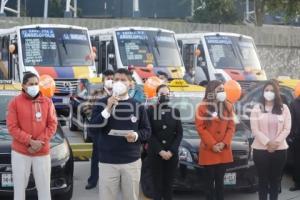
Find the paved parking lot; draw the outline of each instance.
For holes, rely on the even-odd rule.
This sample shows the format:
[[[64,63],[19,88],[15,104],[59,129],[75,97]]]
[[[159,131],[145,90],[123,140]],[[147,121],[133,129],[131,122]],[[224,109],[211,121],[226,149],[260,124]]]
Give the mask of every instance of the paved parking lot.
[[[73,198],[75,200],[98,200],[98,188],[91,190],[85,190],[86,181],[90,171],[90,162],[75,162],[74,182],[75,184]],[[291,176],[285,175],[282,182],[282,193],[280,196],[279,200],[300,200],[300,192],[289,192],[288,189],[292,184]],[[243,191],[227,191],[226,194],[225,199],[230,200],[253,200],[258,199],[256,193],[247,193]],[[204,200],[203,194],[199,192],[175,192],[174,196],[174,200]],[[81,136],[79,132],[71,132],[66,128],[64,128],[68,138],[69,138],[70,142],[82,142]]]
[[[75,175],[74,179],[75,181],[75,185],[73,197],[74,200],[98,200],[98,188],[91,190],[85,190],[84,188],[86,184],[86,180],[89,174],[89,166],[90,168],[89,162],[77,162],[75,165]],[[288,192],[288,188],[292,185],[290,177],[285,176],[282,183],[283,190],[279,200],[300,200],[300,192]],[[227,191],[226,194],[225,199],[230,200],[253,200],[258,199],[256,193],[246,193],[242,191]],[[204,200],[203,194],[199,192],[175,192],[174,196],[174,200]]]

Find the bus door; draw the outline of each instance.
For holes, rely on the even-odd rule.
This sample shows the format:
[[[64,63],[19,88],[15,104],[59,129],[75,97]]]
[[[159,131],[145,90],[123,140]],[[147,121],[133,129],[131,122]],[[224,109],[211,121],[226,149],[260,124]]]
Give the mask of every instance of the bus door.
[[[11,75],[12,80],[14,80],[18,82],[20,82],[22,77],[21,76],[21,71],[19,63],[18,47],[17,36],[15,35],[10,35],[10,40],[9,45],[14,45],[15,49],[14,51],[9,53],[9,61],[8,59],[9,65],[9,70],[11,70],[10,77]]]
[[[12,73],[8,66],[9,64],[9,56],[10,58],[9,51],[9,36],[1,36],[0,39],[0,49],[1,47],[0,56],[0,79],[3,80],[11,79],[12,78],[11,73]]]
[[[98,37],[100,36],[96,36],[96,37],[92,39],[92,43],[94,47],[96,47],[97,53],[96,51],[96,55],[97,73],[99,74],[103,72],[108,69],[112,70],[116,70],[117,68],[116,57],[115,48],[112,40],[100,40],[102,39]]]
[[[204,51],[202,43],[200,42],[199,44],[193,43],[186,43],[182,44],[182,56],[184,64],[186,69],[186,73],[185,77],[186,81],[193,83],[199,84],[206,81],[210,80],[210,78],[207,65]]]
[[[195,61],[195,73],[197,74],[195,78],[195,82],[198,84],[201,84],[202,82],[209,81],[213,79],[216,79],[211,75],[215,73],[214,72],[208,65],[206,56],[202,41],[200,39],[199,42],[196,47],[194,55]]]
[[[1,49],[0,54],[0,79],[6,79],[13,80],[19,82],[21,81],[20,70],[18,62],[18,50],[17,39],[15,34],[10,34],[12,35],[8,35],[2,36],[0,38],[0,45]],[[14,45],[15,46],[15,50],[14,51],[10,53],[9,51],[9,47],[10,45]]]

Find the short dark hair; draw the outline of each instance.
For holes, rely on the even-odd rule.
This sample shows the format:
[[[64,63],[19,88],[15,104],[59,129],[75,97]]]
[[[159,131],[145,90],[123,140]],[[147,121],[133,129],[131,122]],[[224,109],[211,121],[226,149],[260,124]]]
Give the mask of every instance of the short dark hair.
[[[103,72],[103,76],[113,76],[115,74],[113,70],[106,70]]]
[[[130,81],[132,81],[133,80],[132,75],[132,74],[128,69],[122,68],[120,68],[116,70],[115,74],[123,74],[127,76]]]
[[[29,80],[30,78],[35,77],[38,79],[39,79],[38,75],[35,74],[31,72],[25,72],[23,77],[22,84],[26,84]]]
[[[157,74],[159,75],[166,76],[164,77],[168,78],[168,74],[162,71],[158,71]]]
[[[165,84],[163,84],[159,85],[156,89],[156,94],[158,94],[159,90],[163,88],[168,88],[168,90],[170,90],[169,86]]]

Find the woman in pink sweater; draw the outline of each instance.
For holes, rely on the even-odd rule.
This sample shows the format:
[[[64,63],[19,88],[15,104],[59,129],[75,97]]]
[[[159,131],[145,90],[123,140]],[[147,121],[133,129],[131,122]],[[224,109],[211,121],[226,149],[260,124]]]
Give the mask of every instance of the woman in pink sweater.
[[[287,144],[286,139],[290,132],[291,126],[291,116],[287,105],[283,104],[281,98],[278,84],[274,81],[268,81],[263,88],[263,93],[259,104],[255,105],[251,113],[250,119],[252,132],[254,136],[254,141],[252,145],[253,151],[253,158],[257,169],[259,181],[259,200],[267,200],[269,195],[270,200],[278,200],[278,189],[280,185],[282,173],[286,162],[288,145]]]
[[[51,99],[44,96],[39,92],[39,79],[34,73],[25,73],[22,84],[23,91],[20,95],[11,100],[8,107],[7,124],[8,129],[13,139],[12,144],[12,167],[14,183],[14,200],[25,200],[25,190],[27,186],[30,173],[32,168],[38,193],[38,200],[51,200],[50,187],[51,159],[50,161],[50,142],[51,138],[56,131],[57,125],[57,120],[55,110]]]

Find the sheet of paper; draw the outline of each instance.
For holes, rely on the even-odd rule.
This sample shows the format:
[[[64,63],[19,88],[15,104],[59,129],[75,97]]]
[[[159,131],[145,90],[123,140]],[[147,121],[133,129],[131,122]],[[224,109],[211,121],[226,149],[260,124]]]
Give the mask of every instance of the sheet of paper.
[[[109,133],[108,134],[108,135],[115,136],[119,136],[123,137],[127,135],[129,133],[134,131],[132,130],[121,130],[111,129]]]

